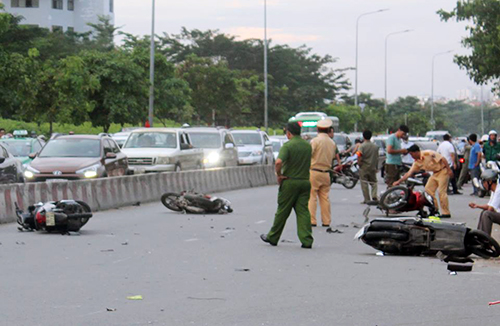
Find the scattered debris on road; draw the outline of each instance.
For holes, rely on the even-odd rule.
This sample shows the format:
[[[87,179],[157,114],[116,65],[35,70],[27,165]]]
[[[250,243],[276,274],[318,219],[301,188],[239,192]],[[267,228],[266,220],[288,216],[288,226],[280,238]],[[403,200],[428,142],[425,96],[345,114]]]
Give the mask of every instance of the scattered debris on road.
[[[134,296],[127,296],[127,299],[130,300],[143,300],[143,299],[142,295],[136,295]]]
[[[248,268],[236,268],[235,271],[240,272],[250,272],[250,269]]]
[[[335,227],[345,228],[349,228],[349,225],[345,224],[340,224]]]
[[[295,241],[284,239],[280,241],[283,243],[295,243]]]
[[[121,245],[128,245],[128,244],[127,240],[126,242],[121,243]]]
[[[449,275],[457,275],[457,272],[455,271],[451,271],[450,273],[449,271]]]
[[[385,253],[381,251],[380,251],[376,253],[376,256],[385,256]]]
[[[495,301],[493,302],[489,302],[489,306],[500,304],[500,301]]]
[[[105,309],[109,312],[113,312],[117,310],[116,308],[107,308]]]
[[[17,242],[16,240],[16,244],[19,245],[25,245],[25,243],[23,242]]]
[[[367,265],[370,263],[366,262],[354,262],[354,264],[362,264]]]
[[[337,229],[333,229],[330,227],[325,231],[328,233],[337,233],[341,234],[345,232],[342,231]]]
[[[106,250],[101,250],[101,252],[114,252],[114,249],[104,249]]]

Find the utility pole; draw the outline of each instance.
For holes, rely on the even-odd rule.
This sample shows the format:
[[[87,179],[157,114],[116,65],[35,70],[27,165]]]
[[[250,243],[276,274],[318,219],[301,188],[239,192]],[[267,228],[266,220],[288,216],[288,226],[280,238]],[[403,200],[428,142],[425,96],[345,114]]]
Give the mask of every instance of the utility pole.
[[[154,58],[155,60],[155,0],[152,0],[152,25],[151,38],[150,61],[150,83],[149,106],[149,123],[150,127],[153,127],[153,123],[154,101],[154,79],[155,63]]]
[[[268,57],[267,59],[268,54],[268,50],[267,29],[267,0],[264,0],[264,82],[265,86],[264,95],[264,124],[266,132],[267,134],[268,130]]]

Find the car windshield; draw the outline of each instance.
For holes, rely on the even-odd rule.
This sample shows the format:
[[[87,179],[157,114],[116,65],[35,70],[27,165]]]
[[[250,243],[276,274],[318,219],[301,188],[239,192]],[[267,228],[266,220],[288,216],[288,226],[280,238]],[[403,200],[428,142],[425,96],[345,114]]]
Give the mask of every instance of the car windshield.
[[[139,133],[132,133],[123,147],[124,148],[177,148],[177,138],[175,133],[171,132],[141,132]]]
[[[233,133],[233,137],[235,140],[237,146],[252,145],[262,145],[262,141],[261,136],[257,133]]]
[[[24,157],[28,156],[31,152],[31,143],[29,142],[20,141],[8,142],[3,141],[1,142],[8,145],[8,150],[13,156],[18,157]]]
[[[208,149],[216,149],[221,147],[221,137],[219,133],[199,132],[190,132],[189,135],[191,139],[191,141],[194,147]]]
[[[70,138],[60,139],[56,138],[48,142],[40,153],[39,157],[101,157],[101,145],[100,140],[96,139]]]
[[[337,145],[346,145],[346,137],[341,135],[334,135],[334,140]]]

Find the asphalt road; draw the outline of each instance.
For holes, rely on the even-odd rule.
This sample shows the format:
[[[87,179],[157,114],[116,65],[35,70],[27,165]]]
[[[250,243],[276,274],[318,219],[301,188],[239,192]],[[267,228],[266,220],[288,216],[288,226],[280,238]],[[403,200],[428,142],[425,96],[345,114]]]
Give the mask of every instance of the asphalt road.
[[[333,226],[345,232],[341,234],[328,234],[322,227],[314,229],[315,242],[313,250],[301,249],[296,234],[295,217],[291,216],[279,247],[272,247],[260,241],[259,236],[270,228],[276,206],[277,187],[266,187],[219,194],[233,201],[235,212],[228,215],[194,216],[170,212],[158,203],[98,213],[84,228],[80,236],[18,232],[14,224],[0,226],[0,325],[9,325],[277,325],[498,325],[500,320],[500,305],[488,307],[488,302],[500,300],[500,261],[476,260],[473,272],[450,275],[444,263],[435,258],[417,257],[376,256],[373,248],[352,239],[357,230],[353,224],[363,223],[360,187],[350,190],[335,185],[331,194],[333,209]],[[465,195],[451,197],[452,220],[465,221],[472,226],[476,225],[479,212],[466,208],[471,197]],[[142,295],[143,300],[128,300],[127,296]]]

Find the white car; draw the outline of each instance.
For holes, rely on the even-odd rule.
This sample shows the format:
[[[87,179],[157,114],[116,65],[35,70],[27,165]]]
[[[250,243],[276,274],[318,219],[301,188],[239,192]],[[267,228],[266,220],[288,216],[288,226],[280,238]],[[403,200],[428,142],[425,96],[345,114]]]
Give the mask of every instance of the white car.
[[[238,164],[241,165],[264,164],[273,164],[274,158],[272,144],[268,136],[265,132],[258,130],[233,130],[231,133],[235,141],[238,151]]]
[[[278,157],[279,152],[284,143],[286,143],[288,140],[286,136],[274,136],[270,137],[270,139],[271,142],[273,147],[273,151],[274,159],[276,160]]]
[[[189,136],[194,146],[198,148],[202,148],[204,152],[204,158],[203,163],[205,168],[228,167],[237,166],[238,162],[238,152],[235,146],[234,140],[228,129],[223,128],[213,127],[188,127],[183,128]]]
[[[123,146],[122,151],[127,155],[128,159],[129,167],[135,174],[140,173],[177,171],[203,168],[203,150],[198,148],[194,148],[188,135],[183,129],[163,128],[145,128],[132,131],[126,142]]]

